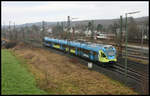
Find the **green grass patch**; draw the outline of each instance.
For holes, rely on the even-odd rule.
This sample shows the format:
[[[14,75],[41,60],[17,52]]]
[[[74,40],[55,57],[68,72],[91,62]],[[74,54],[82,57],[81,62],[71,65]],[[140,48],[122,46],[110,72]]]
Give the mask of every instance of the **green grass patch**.
[[[1,52],[2,63],[1,61],[2,65],[2,92],[3,96],[5,94],[25,94],[23,95],[30,94],[48,94],[45,91],[41,90],[40,89],[36,87],[36,82],[33,75],[29,72],[28,72],[26,68],[22,66],[21,65],[20,61],[14,56],[13,56],[9,50],[3,49],[1,50],[2,54]]]

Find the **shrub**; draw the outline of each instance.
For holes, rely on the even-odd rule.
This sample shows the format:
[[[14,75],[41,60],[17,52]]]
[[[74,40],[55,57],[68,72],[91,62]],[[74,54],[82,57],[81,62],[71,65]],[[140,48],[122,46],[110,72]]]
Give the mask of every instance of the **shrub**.
[[[16,46],[16,42],[9,42],[5,44],[5,46],[8,50],[8,48],[12,48]]]

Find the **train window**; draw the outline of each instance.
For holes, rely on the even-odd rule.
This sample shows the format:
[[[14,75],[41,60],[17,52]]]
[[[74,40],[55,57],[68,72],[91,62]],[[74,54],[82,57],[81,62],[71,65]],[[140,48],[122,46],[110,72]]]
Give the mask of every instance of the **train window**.
[[[107,49],[107,47],[105,47],[103,48]]]
[[[67,46],[69,45],[65,45],[65,48],[69,47]]]
[[[62,47],[65,47],[64,43],[63,45],[62,43]]]
[[[82,51],[85,53],[86,53],[86,50],[83,49]]]
[[[80,48],[78,49],[81,51],[84,49]]]
[[[75,47],[71,47],[71,49],[75,50]]]
[[[83,49],[83,52],[86,53],[90,53],[90,51],[88,50]]]
[[[51,42],[48,42],[48,44],[51,44]]]
[[[54,43],[56,45],[60,45],[58,43]]]
[[[101,53],[102,58],[103,57],[105,57],[107,56],[103,53]]]
[[[109,56],[113,56],[114,54],[114,50],[112,50],[107,53]]]
[[[111,47],[110,45],[109,49],[113,49],[112,45]]]
[[[63,46],[66,48],[70,47],[71,46],[65,45]]]
[[[77,48],[77,50],[81,50],[81,48]]]
[[[84,51],[88,53],[89,51],[90,50],[86,50]]]
[[[50,44],[52,42],[46,41],[46,43]]]
[[[95,52],[92,53],[95,55],[97,55],[97,53]]]

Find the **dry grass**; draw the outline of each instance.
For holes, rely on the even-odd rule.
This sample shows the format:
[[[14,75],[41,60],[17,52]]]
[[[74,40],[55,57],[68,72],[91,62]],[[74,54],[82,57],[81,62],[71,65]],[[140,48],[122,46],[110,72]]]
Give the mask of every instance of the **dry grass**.
[[[24,58],[27,60],[29,65],[28,66],[30,70],[34,75],[37,81],[38,87],[47,91],[48,92],[55,94],[137,94],[137,93],[128,88],[121,84],[117,82],[112,80],[104,75],[94,71],[88,69],[86,66],[79,64],[79,62],[74,62],[74,60],[70,60],[70,59],[64,56],[59,55],[50,51],[38,48],[23,48],[19,49],[19,47],[16,51],[15,47],[13,50],[15,54]]]

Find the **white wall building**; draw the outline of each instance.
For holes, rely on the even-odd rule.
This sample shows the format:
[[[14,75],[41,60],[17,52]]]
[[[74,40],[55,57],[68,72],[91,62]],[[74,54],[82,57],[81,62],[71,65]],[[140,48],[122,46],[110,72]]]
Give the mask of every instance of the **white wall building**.
[[[87,36],[91,36],[92,33],[91,30],[87,30],[83,32],[85,33],[84,34]]]
[[[46,31],[49,33],[52,33],[52,28],[50,28]]]

